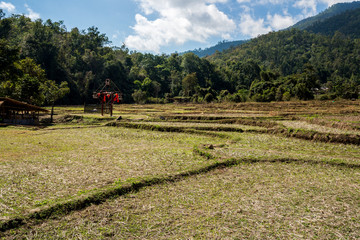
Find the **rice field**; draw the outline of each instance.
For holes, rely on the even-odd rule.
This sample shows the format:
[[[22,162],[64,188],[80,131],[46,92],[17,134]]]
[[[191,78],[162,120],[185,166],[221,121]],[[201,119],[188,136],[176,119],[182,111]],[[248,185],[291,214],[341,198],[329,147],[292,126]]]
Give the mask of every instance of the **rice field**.
[[[360,239],[360,101],[320,102],[304,102],[218,104],[117,105],[113,117],[84,113],[81,107],[73,106],[56,108],[55,124],[35,127],[15,126],[0,127],[0,239],[7,239],[316,239]]]

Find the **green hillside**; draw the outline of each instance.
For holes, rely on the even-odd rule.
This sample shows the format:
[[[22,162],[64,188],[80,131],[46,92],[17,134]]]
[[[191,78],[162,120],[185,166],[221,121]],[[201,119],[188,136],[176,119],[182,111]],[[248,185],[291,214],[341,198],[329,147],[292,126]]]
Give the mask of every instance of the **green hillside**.
[[[199,57],[204,57],[209,56],[213,54],[217,51],[219,51],[220,52],[228,49],[234,47],[241,45],[249,41],[250,40],[241,40],[237,41],[224,41],[220,42],[214,46],[208,48],[202,49],[197,49],[189,51],[184,52],[179,54],[182,55],[186,53],[193,53],[197,55]]]
[[[283,88],[282,92],[289,92],[292,97],[296,95],[296,86],[301,83],[305,84],[304,88],[311,89],[311,93],[316,89],[329,89],[340,94],[344,95],[345,89],[358,88],[359,83],[360,70],[358,67],[360,63],[360,41],[347,38],[338,33],[331,37],[311,33],[294,29],[283,31],[270,33],[259,37],[239,47],[216,54],[208,58],[213,63],[219,67],[219,71],[224,74],[225,81],[235,90],[244,89],[250,89],[250,96],[252,95],[251,91],[258,80],[262,83],[261,88],[276,94],[277,89]],[[255,65],[260,66],[264,74],[262,76],[260,71],[253,67]],[[352,94],[349,90],[348,96],[357,96],[357,89]],[[271,96],[268,100],[275,100],[275,96]],[[311,98],[310,92],[308,92],[309,98]]]
[[[352,38],[360,38],[360,7],[354,10],[350,10],[329,18],[325,20],[316,22],[312,25],[306,28],[306,30],[311,32],[324,34],[329,36],[334,35],[337,31],[343,34]]]
[[[315,16],[307,18],[297,23],[290,28],[294,28],[304,30],[316,23],[320,21],[320,22],[337,15],[349,10],[353,10],[359,8],[360,8],[360,3],[359,1],[355,1],[351,3],[339,3],[332,6],[321,13]]]
[[[302,71],[304,65],[309,64],[327,71],[329,75],[336,72],[339,76],[349,77],[353,74],[360,75],[360,70],[356,66],[360,63],[360,59],[358,56],[360,44],[359,40],[352,40],[338,33],[331,37],[324,36],[294,29],[285,31],[273,32],[254,39],[248,43],[232,49],[219,53],[219,52],[208,58],[214,62],[221,65],[229,61],[242,61],[253,60],[268,69],[274,70],[285,76],[297,73]]]

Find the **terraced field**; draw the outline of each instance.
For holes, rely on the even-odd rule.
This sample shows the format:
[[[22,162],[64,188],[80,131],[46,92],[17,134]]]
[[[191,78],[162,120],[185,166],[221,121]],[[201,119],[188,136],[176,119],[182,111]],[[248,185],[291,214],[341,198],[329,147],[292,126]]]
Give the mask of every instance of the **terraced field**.
[[[0,239],[213,239],[360,239],[360,101],[316,102],[307,102],[220,104],[117,105],[113,118],[84,113],[81,107],[58,107],[55,124],[36,127],[8,126],[0,128],[1,137],[0,146]]]

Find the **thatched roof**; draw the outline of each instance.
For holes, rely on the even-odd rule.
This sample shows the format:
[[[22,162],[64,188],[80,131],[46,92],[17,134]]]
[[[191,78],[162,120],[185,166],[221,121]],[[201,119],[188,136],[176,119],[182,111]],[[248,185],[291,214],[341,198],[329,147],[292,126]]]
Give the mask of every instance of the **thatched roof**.
[[[30,111],[45,112],[49,112],[46,109],[19,101],[13,99],[0,97],[0,108],[11,109],[11,110],[22,111]]]

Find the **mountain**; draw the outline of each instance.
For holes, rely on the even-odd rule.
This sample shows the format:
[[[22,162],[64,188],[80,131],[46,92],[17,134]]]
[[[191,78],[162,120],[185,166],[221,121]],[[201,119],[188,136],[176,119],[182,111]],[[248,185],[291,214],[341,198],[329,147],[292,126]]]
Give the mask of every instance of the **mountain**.
[[[300,21],[291,27],[289,28],[294,28],[302,30],[304,30],[310,27],[314,24],[318,24],[318,23],[330,18],[347,11],[356,9],[360,8],[360,1],[355,1],[351,3],[339,3],[332,6],[316,16],[310,17]]]
[[[186,53],[190,53],[190,52],[195,54],[199,57],[204,57],[209,56],[213,54],[217,51],[221,52],[227,49],[241,45],[249,41],[250,40],[241,40],[237,41],[224,41],[220,42],[216,45],[205,49],[198,49],[187,51],[179,54],[182,55]]]
[[[331,36],[338,32],[342,33],[346,36],[353,38],[360,38],[360,8],[353,10],[349,10],[342,13],[329,18],[322,21],[318,21],[306,28],[307,31],[315,33],[319,33]]]
[[[225,66],[233,62],[239,62],[254,61],[265,69],[271,69],[285,76],[293,74],[301,73],[307,65],[311,65],[319,74],[319,77],[326,81],[326,78],[332,75],[349,78],[354,74],[360,76],[360,70],[358,67],[360,64],[360,58],[358,58],[358,51],[360,51],[360,42],[337,35],[330,37],[294,29],[266,34],[254,39],[247,43],[235,48],[227,50],[221,53],[219,52],[207,58],[218,65]]]
[[[356,39],[347,38],[340,34],[330,36],[294,29],[269,33],[253,39],[247,43],[238,47],[219,52],[205,58],[218,67],[217,71],[222,74],[226,88],[231,92],[237,91],[241,96],[244,89],[249,92],[249,97],[255,101],[261,101],[288,100],[290,96],[305,100],[314,98],[316,94],[324,94],[324,99],[332,99],[338,96],[349,99],[358,97],[360,90],[360,60],[359,56],[360,48],[360,42]]]
[[[356,1],[349,3],[339,3],[332,6],[327,9],[319,14],[315,16],[302,20],[288,29],[295,28],[301,30],[306,30],[315,33],[320,33],[326,35],[334,35],[336,31],[338,31],[344,34],[353,38],[360,38],[360,1]],[[204,57],[212,55],[218,51],[221,52],[230,48],[237,47],[250,41],[251,40],[241,40],[239,41],[224,41],[220,42],[215,46],[204,49],[196,49],[180,53],[180,55],[191,52],[195,54],[200,57]]]

